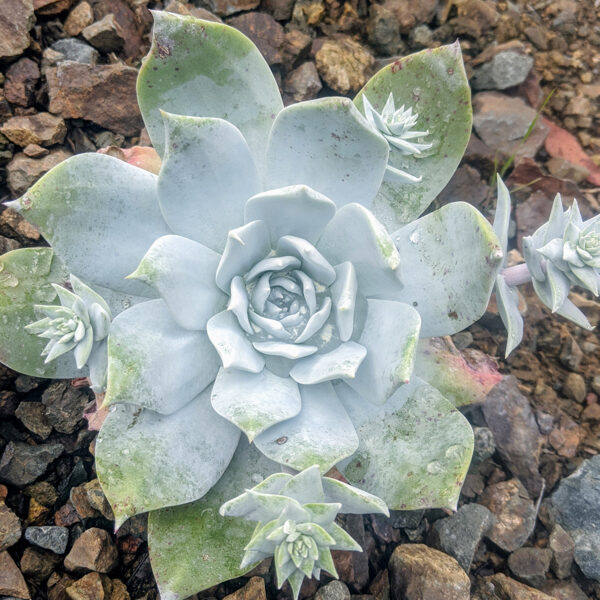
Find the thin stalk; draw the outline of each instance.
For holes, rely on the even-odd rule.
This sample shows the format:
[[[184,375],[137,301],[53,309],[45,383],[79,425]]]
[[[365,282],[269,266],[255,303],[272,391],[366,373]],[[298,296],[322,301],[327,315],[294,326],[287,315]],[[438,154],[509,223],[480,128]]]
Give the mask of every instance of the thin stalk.
[[[510,286],[518,286],[531,281],[532,277],[529,271],[526,263],[522,263],[505,269],[502,272],[506,282]]]

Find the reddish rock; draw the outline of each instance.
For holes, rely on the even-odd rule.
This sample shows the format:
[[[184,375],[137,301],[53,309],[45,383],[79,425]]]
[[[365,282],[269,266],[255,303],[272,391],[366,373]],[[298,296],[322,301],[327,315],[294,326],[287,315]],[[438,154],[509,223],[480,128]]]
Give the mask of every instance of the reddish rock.
[[[25,192],[37,179],[64,160],[70,157],[72,154],[66,150],[60,149],[52,152],[40,159],[31,158],[22,153],[17,153],[7,167],[7,178],[9,186],[15,196],[19,196]]]
[[[501,573],[479,579],[479,584],[475,598],[482,600],[553,600],[552,597],[533,588],[512,579]]]
[[[33,95],[36,85],[40,78],[40,72],[37,63],[28,58],[23,58],[18,61],[9,67],[6,73],[6,80],[4,88],[4,94],[6,99],[10,103],[25,107],[29,106],[33,99]]]
[[[284,92],[290,95],[295,102],[305,101],[315,97],[322,88],[322,85],[316,68],[314,62],[306,62],[301,65],[289,73],[284,82],[283,88]]]
[[[117,51],[123,48],[126,40],[125,34],[113,14],[108,14],[100,20],[84,28],[82,32],[83,37],[94,47],[104,52],[108,52]]]
[[[437,0],[387,0],[384,5],[394,16],[399,24],[401,33],[407,34],[417,26],[422,24],[429,23],[435,15],[438,4]]]
[[[17,566],[6,550],[0,553],[0,596],[7,596],[27,600],[31,597],[28,588],[22,575]]]
[[[281,50],[285,40],[283,27],[271,16],[264,13],[252,12],[232,18],[227,23],[242,32],[254,42],[269,65],[281,64],[282,60],[282,54]]]
[[[47,75],[50,102],[49,111],[65,118],[82,118],[93,122],[107,129],[126,136],[139,134],[143,122],[137,105],[136,88],[137,70],[120,64],[94,66],[70,62],[66,62],[48,70]]]
[[[30,45],[30,37],[29,32],[35,22],[33,0],[3,0],[0,3],[0,58],[10,58],[18,56]]]
[[[214,13],[220,16],[225,17],[240,12],[252,10],[258,7],[260,3],[260,0],[208,0],[208,8]]]
[[[94,22],[94,16],[92,8],[90,4],[84,0],[72,9],[64,23],[64,29],[66,34],[72,37],[79,35],[83,30],[83,29]]]
[[[67,10],[71,7],[73,0],[33,0],[35,12],[40,15],[53,15],[58,14]]]
[[[72,572],[79,572],[94,571],[100,573],[108,573],[118,565],[118,554],[117,549],[110,535],[107,531],[95,527],[87,530],[76,540],[71,550],[64,560],[64,565],[66,570]]]
[[[67,130],[64,120],[49,113],[43,112],[28,116],[17,116],[7,120],[0,129],[1,133],[6,136],[9,140],[22,147],[32,144],[47,146],[63,143]]]

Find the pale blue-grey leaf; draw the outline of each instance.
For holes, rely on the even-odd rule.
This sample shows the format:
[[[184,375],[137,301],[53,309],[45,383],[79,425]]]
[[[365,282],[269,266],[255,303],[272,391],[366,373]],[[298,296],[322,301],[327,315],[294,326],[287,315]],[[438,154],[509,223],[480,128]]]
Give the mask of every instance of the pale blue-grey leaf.
[[[353,333],[358,283],[355,268],[351,262],[345,262],[334,267],[336,274],[336,279],[330,287],[330,291],[333,305],[333,311],[335,318],[339,336],[342,342],[349,341]]]

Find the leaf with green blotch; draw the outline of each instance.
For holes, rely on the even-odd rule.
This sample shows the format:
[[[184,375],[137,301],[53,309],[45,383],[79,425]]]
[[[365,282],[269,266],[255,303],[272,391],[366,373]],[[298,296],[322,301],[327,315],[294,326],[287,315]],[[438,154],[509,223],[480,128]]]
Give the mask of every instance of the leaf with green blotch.
[[[493,359],[481,352],[475,350],[469,351],[466,358],[454,345],[450,337],[439,338],[434,337],[420,340],[417,349],[415,364],[413,374],[433,386],[457,407],[483,402],[489,391],[503,379]]]
[[[151,49],[140,70],[137,85],[139,106],[153,145],[162,157],[164,150],[164,125],[159,110],[180,115],[223,118],[236,126],[243,134],[253,154],[260,171],[264,160],[268,135],[275,117],[283,106],[277,85],[269,67],[254,44],[240,32],[224,24],[163,12],[154,12],[154,25]]]
[[[0,256],[0,362],[14,370],[32,376],[52,378],[69,378],[87,375],[87,371],[77,369],[72,353],[61,356],[45,365],[41,352],[48,341],[24,330],[25,326],[38,320],[33,308],[35,304],[59,304],[56,292],[51,284],[64,285],[68,280],[68,272],[50,248],[28,248],[14,250]]]
[[[227,580],[237,577],[249,571],[253,566],[240,570],[244,547],[250,539],[256,524],[236,517],[220,517],[219,508],[223,503],[237,496],[247,488],[251,488],[268,476],[281,470],[279,465],[265,457],[253,445],[249,445],[245,439],[241,439],[237,450],[226,472],[209,493],[200,500],[186,505],[158,510],[150,513],[148,524],[148,539],[152,566],[162,600],[179,600]]]
[[[376,407],[362,399],[344,382],[336,386],[336,391],[356,428],[361,443],[353,456],[337,466],[351,484],[383,499],[390,509],[411,510],[426,508],[446,508],[455,510],[463,481],[470,463],[473,449],[473,432],[466,418],[434,388],[414,376],[410,383],[402,387],[382,406]]]
[[[503,257],[499,241],[488,221],[472,206],[464,202],[453,202],[401,228],[391,235],[401,257],[400,264],[396,272],[404,287],[396,296],[398,300],[414,307],[422,318],[421,337],[451,335],[469,326],[483,315],[488,304]]]
[[[454,173],[463,155],[470,136],[472,124],[472,114],[470,90],[463,63],[460,47],[457,41],[455,44],[427,50],[402,58],[383,68],[370,79],[354,100],[357,107],[364,113],[362,98],[364,94],[379,113],[392,92],[396,107],[412,108],[419,116],[415,129],[430,132],[422,141],[434,144],[431,149],[424,150],[420,156],[404,155],[394,149],[390,150],[390,165],[423,179],[417,184],[383,182],[372,210],[390,231],[418,217],[444,187]]]

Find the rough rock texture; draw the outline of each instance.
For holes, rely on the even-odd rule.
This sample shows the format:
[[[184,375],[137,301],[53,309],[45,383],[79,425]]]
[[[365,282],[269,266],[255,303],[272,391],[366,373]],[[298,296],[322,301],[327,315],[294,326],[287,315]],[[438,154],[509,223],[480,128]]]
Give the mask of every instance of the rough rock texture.
[[[94,66],[67,62],[48,70],[47,75],[50,102],[49,107],[50,112],[60,115],[64,118],[82,118],[123,135],[136,135],[143,125],[137,104],[135,84],[138,70],[119,64]]]
[[[389,563],[390,579],[390,586],[393,600],[469,600],[470,581],[466,574],[454,559],[443,553],[422,544],[402,544],[395,549]]]
[[[287,78],[285,79],[283,88],[285,93],[289,94],[295,102],[303,101],[312,98],[323,88],[314,62],[305,62],[297,68],[290,72]]]
[[[52,428],[49,424],[46,417],[45,408],[41,402],[21,402],[15,412],[15,416],[19,419],[28,430],[34,433],[44,440],[50,435]]]
[[[0,4],[0,58],[9,58],[19,56],[30,44],[30,37],[29,32],[35,22],[33,0],[3,0]]]
[[[43,146],[48,146],[62,143],[65,137],[67,130],[64,120],[49,113],[44,112],[29,116],[16,116],[7,120],[0,129],[0,132],[17,145],[24,147],[30,144],[35,144]]]
[[[502,382],[496,385],[488,395],[482,408],[486,422],[493,434],[495,444],[502,458],[510,467],[511,472],[523,483],[531,496],[535,498],[539,495],[543,481],[538,469],[542,439],[532,410],[526,397],[519,391],[517,381],[514,377],[506,377]]]
[[[94,65],[98,62],[99,52],[86,43],[77,38],[67,38],[56,41],[50,49],[60,54],[52,64],[59,64],[66,60],[72,61],[83,64]]]
[[[94,527],[85,531],[75,542],[71,550],[65,559],[64,564],[66,570],[74,573],[89,571],[94,571],[100,573],[108,573],[116,566],[118,559],[118,553],[115,545],[107,531]]]
[[[598,519],[600,512],[600,454],[583,462],[579,468],[570,476],[562,481],[551,497],[548,507],[552,519],[571,535],[575,544],[574,560],[587,577],[600,581],[600,523]]]
[[[574,556],[575,545],[571,537],[560,525],[556,524],[553,528],[549,538],[549,547],[552,552],[552,557],[551,566],[554,573],[559,579],[567,578],[570,574]]]
[[[272,16],[264,13],[249,13],[234,17],[228,21],[228,24],[241,31],[253,41],[259,49],[269,65],[274,65],[282,63],[282,54],[281,50],[285,40],[284,29]]]
[[[479,502],[488,508],[495,516],[494,524],[487,535],[488,539],[505,551],[512,552],[523,545],[534,530],[536,514],[534,506],[521,482],[515,478],[490,485],[484,491],[480,498]]]
[[[28,58],[22,58],[10,66],[6,72],[6,80],[4,88],[4,94],[7,101],[18,106],[27,107],[32,103],[35,87],[40,78],[40,71],[36,62]]]
[[[64,160],[70,157],[71,153],[63,149],[58,149],[39,159],[29,157],[23,153],[16,154],[7,167],[7,178],[9,186],[15,196],[19,196],[25,192],[37,179]]]
[[[225,597],[224,600],[266,600],[265,582],[263,578],[259,577],[252,577],[245,586],[233,593]],[[348,599],[350,597],[348,593]]]
[[[125,35],[118,22],[113,14],[107,14],[104,18],[89,25],[83,29],[82,34],[85,39],[93,46],[98,49],[105,52],[116,51],[120,50],[125,45]]]
[[[0,480],[15,486],[21,487],[33,482],[44,473],[50,464],[63,453],[64,449],[61,444],[45,444],[36,446],[32,446],[19,442],[10,442],[6,447],[0,461]]]
[[[61,557],[50,551],[44,550],[38,548],[28,547],[25,550],[21,558],[20,565],[23,575],[39,585],[46,581],[51,574],[62,561]]]
[[[546,574],[549,570],[552,556],[552,551],[547,548],[531,548],[527,547],[518,549],[509,556],[508,561],[508,566],[517,579],[527,584],[537,588],[541,587],[544,583],[546,579]]]
[[[491,60],[478,67],[475,71],[472,80],[473,89],[482,90],[490,89],[495,90],[501,90],[521,84],[526,79],[534,63],[534,57],[529,55],[509,50],[497,53]]]
[[[59,381],[55,381],[49,385],[42,395],[42,402],[46,408],[46,412],[48,421],[57,432],[68,434],[73,433],[77,428],[81,420],[81,416],[86,406],[92,398],[88,389],[71,386],[69,382]]]
[[[492,513],[482,505],[473,503],[464,505],[452,516],[444,519],[440,519],[434,522],[429,533],[428,542],[438,549],[455,558],[462,568],[468,573],[477,547],[482,538],[491,528],[494,519]]]
[[[6,506],[4,502],[0,502],[0,551],[2,551],[17,543],[21,537],[22,532],[20,520],[11,509]]]
[[[82,32],[84,28],[94,22],[94,14],[91,5],[84,0],[75,6],[70,12],[64,24],[65,33],[70,36],[77,36]]]
[[[34,527],[28,527],[25,532],[25,537],[29,542],[46,550],[50,550],[56,554],[63,554],[66,550],[69,539],[69,531],[66,527],[50,526],[38,526]]]
[[[315,57],[317,69],[322,79],[335,91],[343,95],[360,89],[366,82],[374,63],[374,59],[371,53],[363,46],[348,36],[341,36],[334,39],[326,39],[316,53]]]
[[[512,579],[501,573],[482,578],[477,589],[477,594],[473,596],[473,600],[552,600],[552,597],[533,588]]]
[[[26,600],[30,598],[30,594],[24,578],[13,560],[7,551],[2,551],[0,554],[0,596],[8,596]]]

